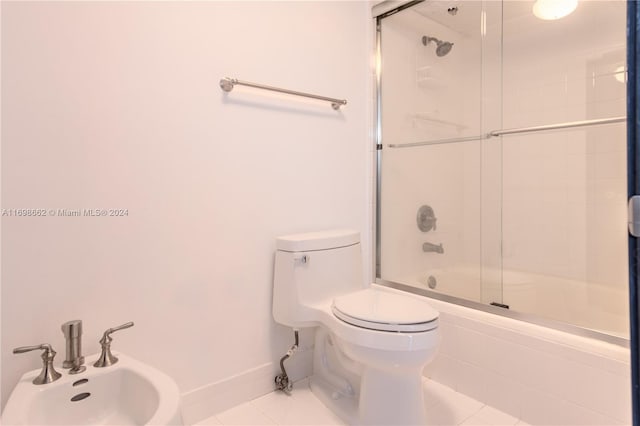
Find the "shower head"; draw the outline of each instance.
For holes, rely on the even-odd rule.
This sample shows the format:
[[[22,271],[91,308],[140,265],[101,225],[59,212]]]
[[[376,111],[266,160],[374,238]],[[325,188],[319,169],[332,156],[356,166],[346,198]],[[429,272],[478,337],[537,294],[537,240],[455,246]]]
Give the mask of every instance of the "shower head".
[[[424,46],[428,45],[431,41],[436,42],[437,47],[436,48],[436,56],[441,57],[447,55],[451,50],[453,46],[453,43],[445,41],[440,40],[434,37],[428,36],[422,36],[422,42]]]

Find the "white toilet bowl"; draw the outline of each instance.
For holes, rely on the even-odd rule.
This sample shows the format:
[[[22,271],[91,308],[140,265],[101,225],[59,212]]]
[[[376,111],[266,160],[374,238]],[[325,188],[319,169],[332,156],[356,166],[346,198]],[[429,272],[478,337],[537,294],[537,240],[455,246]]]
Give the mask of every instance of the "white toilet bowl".
[[[333,350],[338,350],[347,357],[336,355],[343,368],[346,361],[351,360],[360,365],[356,372],[359,384],[350,383],[351,388],[359,389],[359,394],[345,390],[343,382],[338,381],[336,386],[335,376],[327,380],[327,368],[313,368],[312,389],[325,403],[347,421],[353,424],[374,425],[417,425],[426,423],[422,387],[422,369],[436,354],[440,339],[438,324],[438,313],[425,302],[416,297],[397,293],[378,286],[337,297],[332,301],[330,313],[326,307],[320,309],[318,321],[335,343]],[[323,351],[316,352],[316,356],[327,358],[328,347],[324,344]],[[330,374],[334,376],[340,368],[334,365]],[[314,381],[325,381],[324,386],[313,386]],[[342,398],[354,398],[353,402],[345,404]]]
[[[421,297],[380,286],[362,284],[359,239],[359,234],[352,231],[332,231],[325,233],[305,234],[279,238],[274,281],[274,318],[281,323],[295,328],[318,327],[314,352],[314,371],[311,381],[312,391],[332,410],[350,424],[375,425],[418,425],[426,423],[422,387],[422,369],[435,356],[439,344],[438,313]]]

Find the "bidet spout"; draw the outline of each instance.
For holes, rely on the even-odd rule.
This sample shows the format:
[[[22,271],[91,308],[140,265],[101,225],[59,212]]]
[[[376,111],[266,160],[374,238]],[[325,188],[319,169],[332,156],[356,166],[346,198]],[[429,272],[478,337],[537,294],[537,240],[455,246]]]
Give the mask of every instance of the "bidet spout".
[[[69,374],[79,374],[87,369],[83,366],[84,362],[84,357],[82,354],[82,320],[72,320],[62,324],[61,329],[65,338],[65,359],[62,365],[65,368],[70,368]]]

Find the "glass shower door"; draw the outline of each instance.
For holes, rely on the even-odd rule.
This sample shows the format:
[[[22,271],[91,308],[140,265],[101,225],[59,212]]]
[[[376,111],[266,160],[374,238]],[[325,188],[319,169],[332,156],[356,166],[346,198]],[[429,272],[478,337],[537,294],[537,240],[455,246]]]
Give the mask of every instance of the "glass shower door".
[[[529,130],[502,136],[502,225],[503,288],[504,302],[513,310],[621,337],[628,337],[628,283],[626,213],[626,71],[625,3],[618,1],[582,1],[572,15],[553,21],[544,21],[533,15],[528,2],[503,2],[503,129]],[[555,127],[555,130],[540,130],[537,126]]]
[[[494,295],[487,295],[483,285],[482,197],[483,189],[483,101],[483,73],[486,67],[482,61],[486,42],[483,38],[486,32],[485,3],[475,1],[459,1],[454,8],[446,2],[424,2],[379,20],[381,35],[381,180],[379,206],[379,278],[428,291],[479,302],[502,297],[498,282],[494,282]],[[500,262],[499,251],[493,256],[496,262]]]
[[[581,1],[574,13],[554,21],[542,20],[533,13],[531,1],[412,1],[406,8],[378,17],[380,52],[378,247],[377,279],[403,286],[407,290],[455,302],[495,311],[489,304],[503,308],[502,313],[518,312],[517,317],[549,325],[618,342],[628,337],[628,282],[626,215],[625,1]]]

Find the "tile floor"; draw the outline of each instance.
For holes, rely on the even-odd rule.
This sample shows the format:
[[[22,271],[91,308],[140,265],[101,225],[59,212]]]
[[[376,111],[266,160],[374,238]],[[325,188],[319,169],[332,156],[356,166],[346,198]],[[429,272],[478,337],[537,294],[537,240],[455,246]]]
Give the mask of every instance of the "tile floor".
[[[262,426],[271,425],[279,426],[308,425],[346,425],[314,396],[309,387],[308,379],[295,383],[293,393],[289,396],[281,392],[273,392],[215,415],[194,426],[223,425],[227,426],[238,425],[258,425]],[[508,425],[529,426],[516,418],[499,411],[476,400],[455,391],[434,381],[425,379],[424,385],[428,419],[428,426],[460,425],[465,426],[503,426]]]

